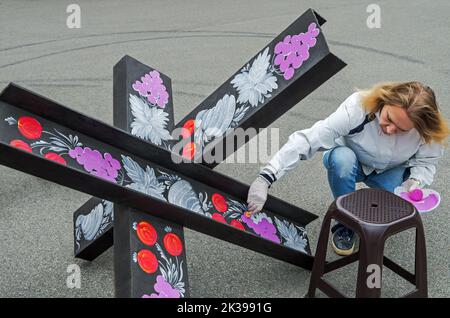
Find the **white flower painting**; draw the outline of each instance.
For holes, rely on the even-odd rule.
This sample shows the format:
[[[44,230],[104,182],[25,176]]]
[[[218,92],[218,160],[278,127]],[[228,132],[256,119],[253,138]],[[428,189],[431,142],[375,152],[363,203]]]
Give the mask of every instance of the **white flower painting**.
[[[163,109],[156,107],[149,106],[143,99],[131,94],[129,96],[129,101],[134,118],[131,124],[131,133],[138,137],[151,142],[156,145],[160,146],[162,142],[171,139],[170,133],[166,128],[168,120],[169,120],[168,115]]]
[[[157,179],[153,168],[147,166],[145,170],[137,163],[134,160],[127,156],[122,155],[122,159],[123,165],[126,171],[128,176],[133,181],[126,186],[135,190],[152,196],[159,199],[166,201],[165,197],[163,195],[165,188],[164,184],[159,182]]]
[[[250,68],[248,63],[247,66],[243,68],[241,72],[235,76],[231,83],[237,90],[239,94],[237,102],[243,104],[248,102],[253,107],[257,106],[259,103],[263,103],[265,98],[270,98],[273,90],[278,88],[277,77],[273,75],[271,67],[269,69],[271,57],[268,46],[253,62]]]
[[[195,133],[194,137],[196,144],[203,146],[207,142],[211,141],[215,137],[221,137],[230,126],[234,116],[236,108],[236,100],[234,96],[226,94],[221,98],[213,108],[200,111],[195,118]]]
[[[275,221],[279,232],[285,241],[283,244],[293,249],[307,253],[306,248],[308,244],[307,235],[305,229],[297,226],[285,220],[282,221],[275,217]]]

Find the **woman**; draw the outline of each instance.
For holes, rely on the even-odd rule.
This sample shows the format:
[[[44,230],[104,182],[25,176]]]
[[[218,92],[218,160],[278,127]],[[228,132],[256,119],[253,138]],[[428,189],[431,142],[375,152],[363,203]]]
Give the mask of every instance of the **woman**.
[[[432,184],[438,159],[443,153],[443,142],[449,134],[449,129],[439,111],[434,92],[431,88],[418,82],[394,83],[380,83],[368,90],[359,91],[349,96],[334,113],[325,119],[317,122],[310,128],[294,132],[286,143],[261,171],[259,175],[250,187],[247,200],[249,212],[256,213],[263,208],[270,185],[298,165],[299,161],[310,159],[317,151],[327,150],[323,156],[323,163],[328,172],[328,183],[335,198],[354,191],[356,183],[363,182],[370,187],[383,189],[393,192],[396,187],[402,185],[409,191]],[[349,255],[354,251],[355,236],[352,230],[339,223],[332,228],[332,246],[338,255]]]

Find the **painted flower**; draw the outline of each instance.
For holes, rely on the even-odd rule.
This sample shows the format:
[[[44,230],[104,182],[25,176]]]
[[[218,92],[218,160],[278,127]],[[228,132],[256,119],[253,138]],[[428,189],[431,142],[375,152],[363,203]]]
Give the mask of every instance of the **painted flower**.
[[[81,246],[79,242],[83,239],[89,241],[95,239],[99,235],[112,224],[114,218],[113,207],[113,203],[109,201],[103,200],[98,204],[86,215],[78,215],[78,216],[75,222],[75,241],[77,248],[77,252]]]
[[[122,155],[122,159],[123,165],[126,171],[128,176],[133,182],[126,186],[132,189],[152,196],[164,201],[167,201],[163,195],[165,188],[164,184],[160,183],[157,179],[153,168],[146,166],[145,170],[136,162],[130,157]]]
[[[196,150],[196,146],[194,142],[190,142],[183,146],[182,153],[182,155],[183,157],[188,159],[191,160],[194,158]]]
[[[89,214],[85,215],[79,215],[76,220],[75,225],[76,229],[83,235],[84,239],[89,241],[95,238],[97,235],[104,219],[104,207],[102,203],[100,203],[93,208]]]
[[[242,223],[235,219],[231,221],[230,224],[232,226],[236,228],[241,230],[245,230],[245,228]]]
[[[269,217],[264,213],[261,212],[252,214],[250,218],[243,214],[241,217],[242,221],[249,227],[255,231],[255,233],[266,239],[270,240],[276,243],[281,243],[280,238],[276,234],[277,231],[270,217]]]
[[[150,246],[152,246],[156,243],[157,239],[157,233],[155,229],[150,223],[144,221],[137,223],[136,229],[137,235],[143,244]]]
[[[181,254],[183,250],[183,245],[181,240],[176,234],[172,233],[167,233],[169,234],[166,234],[163,240],[163,243],[165,248],[169,254],[176,257],[177,256],[181,255]]]
[[[131,107],[132,114],[134,118],[131,124],[131,133],[136,136],[145,140],[151,141],[154,144],[159,146],[164,141],[171,139],[171,136],[169,132],[166,128],[169,119],[168,114],[161,109],[151,107],[138,97],[130,94],[129,100]]]
[[[213,219],[219,222],[227,224],[225,223],[227,223],[224,217],[222,217],[224,216],[218,213],[214,213],[213,215],[212,213],[212,219]]]
[[[214,193],[212,196],[212,202],[217,211],[221,212],[222,213],[226,212],[228,209],[228,205],[225,198],[221,194],[217,193]]]
[[[278,88],[277,79],[271,71],[267,71],[270,65],[269,61],[271,57],[269,53],[269,48],[267,47],[253,62],[251,68],[249,68],[249,64],[243,68],[241,72],[235,76],[231,83],[237,90],[239,94],[237,101],[239,103],[244,103],[249,102],[251,106],[255,107],[259,103],[263,103],[265,98],[271,97],[271,91]]]
[[[156,279],[156,283],[154,285],[154,290],[157,292],[150,295],[145,294],[141,297],[143,298],[180,298],[181,296],[180,292],[169,284],[162,275],[158,275]]]
[[[208,142],[214,138],[222,137],[227,130],[231,126],[236,110],[236,101],[234,96],[226,94],[216,103],[214,107],[200,111],[196,116],[195,121],[194,141],[201,149],[205,143]]]
[[[194,132],[195,122],[195,120],[191,119],[187,121],[186,121],[184,125],[182,127],[182,132],[181,134],[183,139],[186,138],[190,137]]]
[[[158,268],[158,261],[156,257],[151,251],[144,249],[133,255],[133,257],[135,262],[137,262],[143,271],[147,273],[151,274],[156,272]]]
[[[156,105],[161,108],[164,108],[168,102],[169,98],[169,95],[165,87],[158,71],[154,70],[147,74],[143,77],[140,78],[142,82],[138,81],[132,84],[132,88],[136,91],[142,96],[147,98],[147,99],[151,104]]]
[[[44,158],[45,158],[55,162],[59,163],[63,165],[67,165],[66,160],[61,156],[55,153],[51,152],[50,152],[46,154],[45,153]]]
[[[116,182],[115,178],[118,176],[118,172],[121,168],[120,162],[114,158],[108,152],[103,155],[97,150],[93,150],[88,147],[83,148],[81,147],[76,147],[70,150],[68,154],[71,158],[76,159],[78,164],[83,165],[84,169],[91,174],[98,177],[109,181]]]
[[[21,140],[12,140],[9,144],[14,147],[31,153],[32,152],[32,148],[25,142]]]
[[[77,147],[82,147],[83,145],[79,140],[78,136],[70,134],[67,136],[59,131],[54,127],[54,132],[43,131],[49,136],[48,140],[39,140],[32,143],[30,145],[32,149],[38,148],[41,155],[44,156],[46,155],[44,153],[54,152],[52,153],[67,153],[76,148]]]
[[[310,48],[316,45],[316,38],[320,31],[317,27],[315,23],[311,23],[308,27],[308,31],[305,33],[301,33],[293,36],[289,35],[286,36],[283,41],[277,43],[274,49],[275,57],[274,64],[280,66],[280,69],[283,73],[285,81],[291,79],[294,75],[295,69],[297,69],[310,57],[309,50]]]
[[[185,180],[178,180],[171,185],[168,192],[167,198],[169,202],[173,204],[187,209],[197,213],[205,215],[205,211],[203,209],[202,203],[199,197],[199,194],[196,193],[189,182]]]
[[[18,127],[19,131],[25,138],[30,139],[37,139],[41,137],[42,133],[42,127],[40,123],[35,118],[26,116],[24,116],[19,118],[18,123]]]
[[[306,252],[306,248],[308,244],[307,238],[307,234],[304,228],[298,226],[285,220],[282,221],[275,217],[275,222],[277,226],[278,231],[285,241],[283,244],[284,245],[297,250],[301,251]]]

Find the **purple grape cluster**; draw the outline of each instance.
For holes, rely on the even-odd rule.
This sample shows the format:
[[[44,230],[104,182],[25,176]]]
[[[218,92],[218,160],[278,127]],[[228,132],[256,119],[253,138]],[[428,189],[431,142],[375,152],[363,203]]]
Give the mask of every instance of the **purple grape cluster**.
[[[276,230],[275,226],[271,223],[269,222],[267,218],[263,218],[257,223],[254,222],[253,219],[248,217],[244,214],[241,217],[242,221],[249,227],[257,234],[264,238],[279,244],[281,243],[280,239],[276,234]]]
[[[298,69],[302,64],[305,61],[310,57],[309,48],[315,46],[316,42],[316,38],[319,33],[319,29],[317,28],[315,23],[311,23],[308,28],[308,32],[290,36],[292,35],[287,35],[284,40],[276,44],[274,51],[276,55],[274,62],[275,65],[279,65],[285,79],[288,80],[293,77],[295,69]]]
[[[120,162],[112,157],[108,152],[103,155],[97,150],[93,150],[88,147],[83,148],[81,147],[76,147],[69,151],[69,156],[74,159],[76,159],[79,164],[84,166],[84,169],[91,174],[109,181],[116,182],[115,178],[118,176],[118,172],[121,168]]]
[[[142,77],[141,76],[141,81],[136,81],[132,86],[134,90],[138,92],[141,96],[146,97],[151,104],[156,105],[161,108],[164,108],[168,102],[169,95],[165,87],[158,71],[154,70]]]
[[[151,295],[145,294],[141,297],[143,298],[179,298],[181,297],[180,292],[176,289],[175,289],[167,282],[166,281],[162,275],[158,275],[156,283],[154,285],[154,290],[159,294],[153,293]]]

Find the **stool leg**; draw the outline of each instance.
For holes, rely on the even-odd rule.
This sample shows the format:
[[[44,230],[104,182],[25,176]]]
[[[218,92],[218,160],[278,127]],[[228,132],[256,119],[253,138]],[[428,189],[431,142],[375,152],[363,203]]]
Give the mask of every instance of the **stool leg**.
[[[427,277],[427,263],[426,248],[424,232],[423,226],[421,220],[416,227],[416,236],[415,259],[415,272],[416,282],[417,296],[419,297],[428,298]]]
[[[329,235],[331,221],[331,217],[326,216],[321,228],[315,256],[311,275],[309,288],[308,290],[307,297],[311,298],[315,297],[315,292],[317,288],[318,283],[322,276],[323,276],[325,267],[327,251]]]
[[[384,239],[373,237],[368,240],[360,237],[360,244],[359,251],[360,255],[356,291],[356,298],[379,298],[381,295],[381,287],[383,263],[384,245]],[[379,274],[379,277],[374,277],[379,282],[379,286],[370,286],[371,280],[368,279],[373,277],[372,276]],[[368,266],[373,265],[377,266],[375,271]]]

